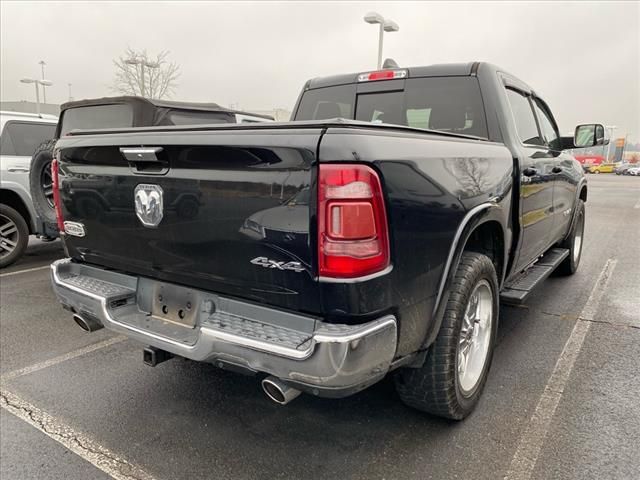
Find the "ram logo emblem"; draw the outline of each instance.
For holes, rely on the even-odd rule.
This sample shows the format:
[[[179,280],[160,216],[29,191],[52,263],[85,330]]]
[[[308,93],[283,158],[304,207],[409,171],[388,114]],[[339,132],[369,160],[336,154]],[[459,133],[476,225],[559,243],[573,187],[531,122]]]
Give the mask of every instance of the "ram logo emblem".
[[[135,200],[135,209],[137,217],[145,227],[157,227],[163,218],[163,190],[159,185],[149,184],[140,184],[136,186],[134,194]]]

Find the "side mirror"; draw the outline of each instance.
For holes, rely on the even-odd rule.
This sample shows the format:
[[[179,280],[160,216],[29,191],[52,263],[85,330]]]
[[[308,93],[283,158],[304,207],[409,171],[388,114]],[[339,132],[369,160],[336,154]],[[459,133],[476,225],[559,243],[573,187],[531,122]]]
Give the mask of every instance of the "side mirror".
[[[598,145],[605,145],[605,130],[603,125],[599,124],[583,124],[576,127],[573,140],[575,148],[579,148],[590,147]]]

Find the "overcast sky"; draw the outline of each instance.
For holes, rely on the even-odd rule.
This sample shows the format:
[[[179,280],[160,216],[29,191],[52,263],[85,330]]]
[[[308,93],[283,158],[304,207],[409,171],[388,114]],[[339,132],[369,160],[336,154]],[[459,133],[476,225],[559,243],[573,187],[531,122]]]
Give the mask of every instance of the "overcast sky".
[[[499,2],[493,3],[471,2],[426,3],[414,2],[142,2],[17,2],[1,1],[1,100],[34,100],[33,86],[19,83],[20,77],[40,75],[39,60],[46,60],[46,77],[55,83],[46,90],[49,102],[66,102],[70,82],[75,99],[110,95],[114,71],[112,61],[128,47],[150,51],[170,50],[172,59],[181,65],[181,75],[174,100],[213,101],[224,105],[237,104],[244,109],[291,109],[303,83],[311,77],[370,70],[377,60],[377,28],[362,21],[363,15],[372,9],[397,22],[401,31],[385,35],[384,57],[392,57],[402,66],[478,60],[493,62],[530,84],[549,103],[563,132],[571,131],[576,123],[593,121],[619,126],[618,134],[625,133],[640,142],[640,2]]]

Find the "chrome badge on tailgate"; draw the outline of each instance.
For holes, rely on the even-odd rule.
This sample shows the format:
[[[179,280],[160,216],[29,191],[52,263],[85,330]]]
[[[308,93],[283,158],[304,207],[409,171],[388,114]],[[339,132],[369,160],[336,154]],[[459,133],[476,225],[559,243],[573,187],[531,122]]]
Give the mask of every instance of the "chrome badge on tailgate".
[[[293,271],[297,273],[304,271],[304,268],[300,262],[293,262],[295,261],[288,262],[271,260],[266,257],[256,257],[250,261],[250,263],[266,268],[282,270],[286,270]]]
[[[147,227],[157,227],[163,218],[163,190],[159,185],[149,184],[140,184],[136,186],[134,194],[136,215],[143,225]]]

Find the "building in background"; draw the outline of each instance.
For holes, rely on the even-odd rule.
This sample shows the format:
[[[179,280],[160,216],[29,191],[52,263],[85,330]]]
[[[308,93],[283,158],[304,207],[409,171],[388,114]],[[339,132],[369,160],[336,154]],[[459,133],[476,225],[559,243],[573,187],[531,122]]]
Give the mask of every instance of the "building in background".
[[[36,113],[37,111],[36,103],[28,101],[2,101],[0,104],[0,110],[5,111],[9,111],[29,113]],[[54,115],[58,116],[60,111],[60,105],[54,104],[47,104],[40,102],[40,109],[41,113]]]

